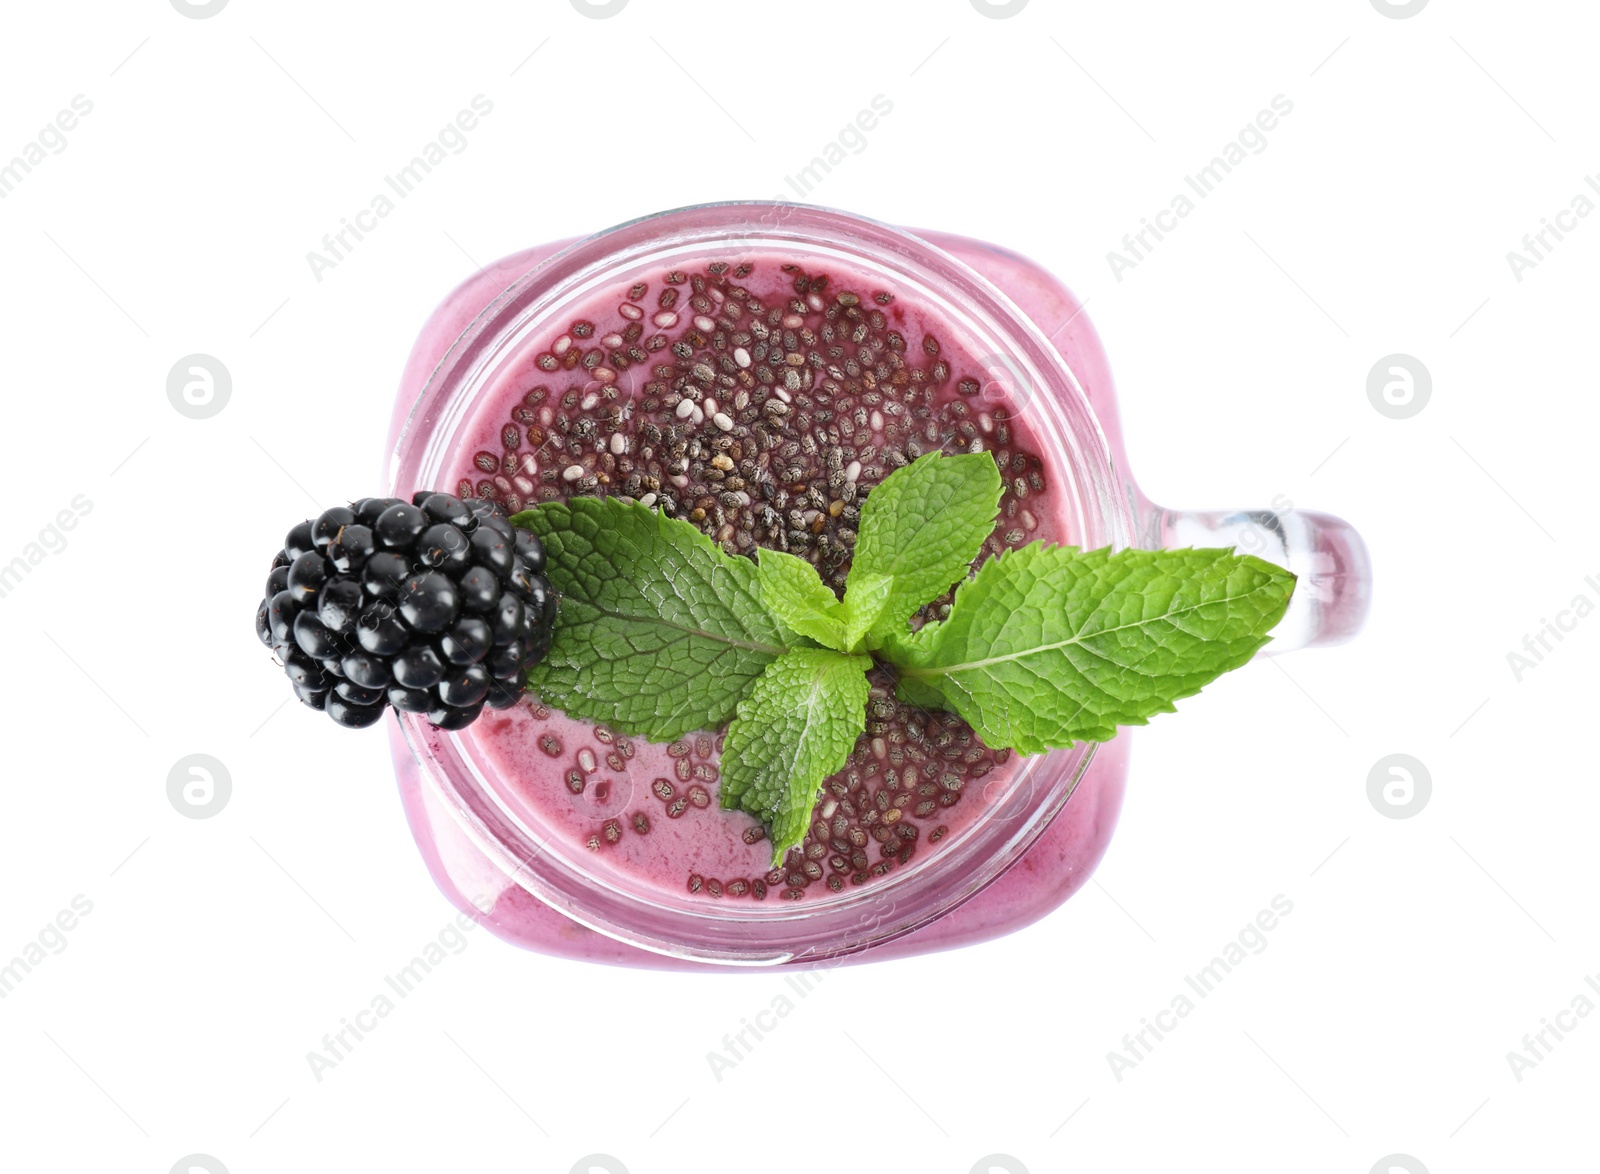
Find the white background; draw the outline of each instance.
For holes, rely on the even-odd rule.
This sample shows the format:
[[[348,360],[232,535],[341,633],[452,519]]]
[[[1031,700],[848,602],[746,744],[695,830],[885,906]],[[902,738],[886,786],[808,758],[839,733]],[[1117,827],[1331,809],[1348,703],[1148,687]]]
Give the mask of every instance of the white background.
[[[94,909],[0,1004],[0,1168],[164,1172],[194,1152],[231,1171],[566,1170],[588,1153],[648,1172],[889,1168],[965,1174],[986,1154],[1003,1169],[1366,1171],[1393,1153],[1430,1172],[1590,1167],[1600,1019],[1593,1015],[1517,1081],[1506,1057],[1600,973],[1593,906],[1595,617],[1516,681],[1506,656],[1600,574],[1593,527],[1596,217],[1516,281],[1505,257],[1597,172],[1592,5],[1436,1],[1411,19],[1386,19],[1367,1],[1031,5],[997,20],[961,0],[765,5],[734,0],[636,0],[602,21],[561,0],[441,6],[235,1],[209,20],[141,2],[10,6],[0,87],[0,161],[82,94],[94,109],[0,204],[7,381],[0,563],[18,555],[80,493],[93,509],[1,604],[11,747],[0,851],[0,960],[22,950],[79,893]],[[1265,505],[1275,497],[1347,516],[1369,539],[1378,580],[1370,624],[1356,643],[1253,664],[1138,734],[1122,825],[1094,882],[1040,925],[951,955],[834,970],[747,1062],[714,1081],[705,1056],[785,987],[773,975],[674,975],[585,966],[522,953],[481,932],[320,1083],[305,1058],[452,917],[410,842],[380,730],[351,734],[296,706],[250,629],[261,578],[284,529],[322,506],[375,490],[389,404],[416,328],[455,282],[509,251],[696,200],[770,196],[880,92],[895,108],[811,197],[879,218],[984,237],[1028,253],[1086,297],[1117,374],[1133,466],[1153,499],[1184,507]],[[338,267],[314,279],[305,256],[479,93],[495,104],[471,138]],[[1223,987],[1119,1082],[1105,1058],[1280,892],[1295,909]],[[1295,111],[1148,259],[1116,281],[1105,257],[1280,93]],[[1367,371],[1390,352],[1414,354],[1433,374],[1433,399],[1411,420],[1387,419],[1367,401]],[[232,399],[212,419],[185,419],[165,395],[168,369],[193,351],[216,355],[233,375]],[[184,819],[166,798],[168,769],[193,752],[226,764],[233,798],[214,819]],[[1427,764],[1433,796],[1415,818],[1387,819],[1367,799],[1368,769],[1395,751]]]

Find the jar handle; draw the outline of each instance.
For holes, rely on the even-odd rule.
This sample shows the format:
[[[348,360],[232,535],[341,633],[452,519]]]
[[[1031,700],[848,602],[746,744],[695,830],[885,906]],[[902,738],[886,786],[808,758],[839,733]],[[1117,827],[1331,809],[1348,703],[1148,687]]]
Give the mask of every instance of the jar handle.
[[[1229,547],[1285,567],[1299,577],[1287,612],[1264,652],[1271,655],[1309,646],[1338,644],[1355,636],[1367,617],[1371,592],[1371,562],[1360,533],[1342,519],[1325,513],[1289,508],[1279,510],[1181,511],[1151,506],[1144,530],[1154,548]]]

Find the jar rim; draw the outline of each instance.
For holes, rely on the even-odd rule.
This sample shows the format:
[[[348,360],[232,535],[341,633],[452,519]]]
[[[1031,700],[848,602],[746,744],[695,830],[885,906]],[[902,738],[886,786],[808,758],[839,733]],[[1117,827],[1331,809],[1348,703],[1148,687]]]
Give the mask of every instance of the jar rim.
[[[436,484],[477,394],[551,313],[622,270],[737,246],[766,254],[785,248],[873,267],[901,290],[913,290],[953,316],[971,337],[992,339],[993,349],[979,364],[999,363],[1010,386],[1039,407],[1029,424],[1067,472],[1071,532],[1084,546],[1125,546],[1133,543],[1133,508],[1121,492],[1110,446],[1075,373],[1034,322],[999,289],[961,260],[911,232],[846,212],[777,201],[726,201],[649,214],[572,242],[515,278],[467,325],[434,366],[401,425],[389,461],[390,492],[400,495]],[[525,822],[472,759],[470,735],[438,731],[417,715],[397,715],[402,735],[421,772],[474,844],[517,884],[565,916],[627,944],[673,957],[740,966],[817,961],[858,951],[915,931],[951,910],[993,882],[1030,847],[1068,800],[1095,754],[1091,744],[1029,758],[961,839],[873,884],[797,903],[676,901],[600,876]]]

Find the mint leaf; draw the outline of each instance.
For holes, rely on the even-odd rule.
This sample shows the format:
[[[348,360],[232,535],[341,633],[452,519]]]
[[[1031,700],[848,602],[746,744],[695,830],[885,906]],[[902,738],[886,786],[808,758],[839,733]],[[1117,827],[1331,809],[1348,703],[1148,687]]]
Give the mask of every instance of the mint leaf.
[[[840,602],[831,589],[824,584],[814,566],[806,560],[780,551],[762,548],[759,552],[758,577],[762,601],[772,613],[792,630],[832,648],[842,650],[846,648]]]
[[[895,582],[890,576],[855,570],[853,566],[847,580],[847,599],[841,606],[843,625],[843,643],[838,646],[847,651],[858,651],[867,635],[883,612]]]
[[[643,506],[614,499],[575,498],[565,503],[546,503],[516,515],[511,521],[538,534],[547,555],[546,575],[562,597],[549,654],[528,674],[528,683],[546,703],[580,719],[601,722],[654,741],[669,741],[693,730],[720,727],[734,716],[737,704],[769,665],[795,642],[761,603],[756,567],[747,559],[730,556],[689,523],[667,518]]]
[[[1024,754],[1113,737],[1119,725],[1143,724],[1222,674],[1247,662],[1264,644],[1287,608],[1295,577],[1280,567],[1226,550],[1082,551],[1037,543],[988,561],[957,591],[949,618],[892,642],[888,657],[900,667],[902,699],[918,704],[938,703],[961,714],[989,747],[1010,747]]]
[[[943,455],[932,452],[885,478],[868,496],[862,508],[859,532],[845,595],[845,607],[863,615],[866,609],[854,597],[860,593],[856,576],[882,576],[892,580],[878,614],[869,630],[868,646],[876,648],[891,636],[903,634],[907,621],[916,610],[964,578],[995,524],[1002,487],[993,456],[986,454]]]
[[[891,577],[852,570],[848,583],[851,594],[843,603],[821,579],[812,563],[783,552],[762,548],[758,565],[763,603],[787,627],[830,648],[847,653],[859,652],[865,637],[884,609],[895,581]]]
[[[773,866],[780,864],[785,853],[804,839],[822,782],[843,766],[865,726],[870,658],[822,649],[798,649],[770,663],[737,710],[737,717],[727,729],[722,753],[720,800],[722,808],[737,808],[764,820],[773,844]]]

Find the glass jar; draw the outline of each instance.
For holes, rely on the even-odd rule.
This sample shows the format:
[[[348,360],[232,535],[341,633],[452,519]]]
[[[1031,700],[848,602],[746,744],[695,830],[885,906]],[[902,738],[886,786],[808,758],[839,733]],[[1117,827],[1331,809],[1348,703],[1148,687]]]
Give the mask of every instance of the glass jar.
[[[389,436],[388,492],[401,497],[421,488],[454,489],[448,472],[488,388],[587,298],[641,271],[778,251],[810,265],[846,264],[927,307],[960,336],[985,376],[980,400],[1005,405],[1030,431],[1065,495],[1066,524],[1075,544],[1085,547],[1233,546],[1287,566],[1302,577],[1288,613],[1275,632],[1273,652],[1349,637],[1365,615],[1370,581],[1367,554],[1356,532],[1338,519],[1305,511],[1254,510],[1188,513],[1156,507],[1143,496],[1127,469],[1109,369],[1095,331],[1070,291],[1032,262],[995,246],[937,233],[915,234],[841,212],[779,203],[725,203],[655,214],[586,238],[528,249],[476,274],[451,294],[427,322],[405,369]],[[983,792],[983,815],[948,842],[876,883],[794,903],[710,901],[597,869],[582,848],[557,837],[475,751],[472,731],[440,732],[416,714],[394,714],[389,729],[405,812],[433,876],[451,900],[515,944],[568,957],[647,966],[803,966],[938,950],[1003,934],[1044,916],[1079,888],[1102,857],[1120,807],[1127,767],[1127,736],[1037,756]],[[548,785],[562,785],[553,762]]]

